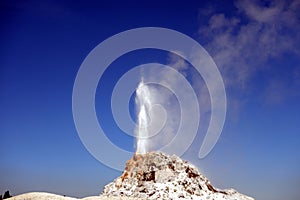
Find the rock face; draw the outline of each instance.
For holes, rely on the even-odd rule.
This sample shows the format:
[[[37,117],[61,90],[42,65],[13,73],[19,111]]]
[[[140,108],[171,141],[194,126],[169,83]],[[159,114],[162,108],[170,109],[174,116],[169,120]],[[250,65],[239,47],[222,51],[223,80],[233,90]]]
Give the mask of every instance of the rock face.
[[[136,155],[131,159],[127,161],[125,170],[122,175],[109,184],[105,186],[102,195],[105,196],[118,196],[133,197],[145,199],[181,199],[214,200],[254,200],[253,198],[243,195],[232,189],[226,190],[220,190],[213,187],[207,178],[202,175],[194,166],[174,155],[169,156],[159,152],[150,152],[143,155]]]

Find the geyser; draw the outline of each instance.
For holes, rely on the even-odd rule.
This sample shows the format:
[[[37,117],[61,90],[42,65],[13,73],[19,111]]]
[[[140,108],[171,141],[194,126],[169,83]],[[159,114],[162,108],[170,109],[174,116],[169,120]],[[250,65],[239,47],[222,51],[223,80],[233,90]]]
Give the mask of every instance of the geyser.
[[[151,118],[150,117],[150,110],[151,106],[150,93],[149,87],[142,80],[139,84],[137,89],[136,92],[136,96],[135,101],[137,108],[137,112],[138,124],[136,129],[135,132],[137,140],[136,145],[136,153],[139,154],[145,154],[147,151],[147,147],[148,147],[147,143],[147,139],[149,135],[149,131],[148,129]]]

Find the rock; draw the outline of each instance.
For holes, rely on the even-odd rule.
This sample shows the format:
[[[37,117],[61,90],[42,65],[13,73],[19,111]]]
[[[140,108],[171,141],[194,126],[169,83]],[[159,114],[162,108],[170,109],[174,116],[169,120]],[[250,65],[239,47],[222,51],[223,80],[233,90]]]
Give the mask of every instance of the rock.
[[[6,191],[3,196],[3,199],[6,199],[11,197],[13,196],[11,196],[9,191]]]
[[[122,175],[104,187],[102,195],[110,197],[115,196],[133,197],[147,199],[175,199],[184,198],[182,199],[213,200],[253,200],[255,199],[239,193],[233,189],[225,190],[220,190],[213,187],[207,178],[202,175],[195,166],[183,160],[175,155],[170,156],[159,152],[150,152],[145,154],[137,154],[131,159],[127,161],[125,170]]]

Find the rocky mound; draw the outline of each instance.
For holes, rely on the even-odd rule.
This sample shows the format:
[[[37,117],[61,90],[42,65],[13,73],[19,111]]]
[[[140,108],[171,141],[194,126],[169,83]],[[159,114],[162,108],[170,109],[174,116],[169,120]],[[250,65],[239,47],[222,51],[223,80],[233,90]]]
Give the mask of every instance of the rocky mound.
[[[133,197],[147,199],[181,199],[214,200],[253,200],[253,198],[243,195],[232,189],[226,190],[220,190],[213,187],[207,178],[202,175],[194,166],[174,155],[169,156],[159,152],[150,152],[144,155],[136,155],[131,159],[127,161],[125,170],[122,175],[109,184],[105,186],[102,195],[107,196],[118,196]]]

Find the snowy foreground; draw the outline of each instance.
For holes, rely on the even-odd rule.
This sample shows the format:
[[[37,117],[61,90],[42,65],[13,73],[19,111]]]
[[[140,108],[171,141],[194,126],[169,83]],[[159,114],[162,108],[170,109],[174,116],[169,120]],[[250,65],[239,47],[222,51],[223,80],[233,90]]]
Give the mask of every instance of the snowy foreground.
[[[78,200],[78,198],[65,197],[63,196],[49,193],[41,192],[31,192],[33,193],[28,193],[19,195],[14,197],[9,198],[8,200]],[[94,196],[90,196],[92,197],[87,197],[80,200],[138,200],[137,198],[121,197],[112,197]]]
[[[239,193],[233,189],[221,190],[213,187],[207,178],[200,173],[197,168],[185,161],[174,155],[170,156],[159,152],[151,152],[143,155],[136,155],[131,159],[127,161],[126,167],[122,175],[104,187],[104,189],[101,195],[83,198],[82,200],[129,200],[152,199],[163,199],[167,200],[172,199],[214,200],[253,200],[255,199]],[[74,200],[78,198],[66,197],[49,193],[33,192],[9,198],[9,200]]]
[[[223,190],[216,189],[210,184],[209,180],[200,173],[197,168],[178,157],[174,155],[170,156],[159,152],[150,152],[144,155],[140,154],[136,155],[127,162],[125,170],[122,175],[111,183],[106,185],[102,194],[104,196],[123,196],[140,198],[145,199],[183,199],[206,200],[253,200],[253,198],[247,196],[239,193],[233,189]]]

